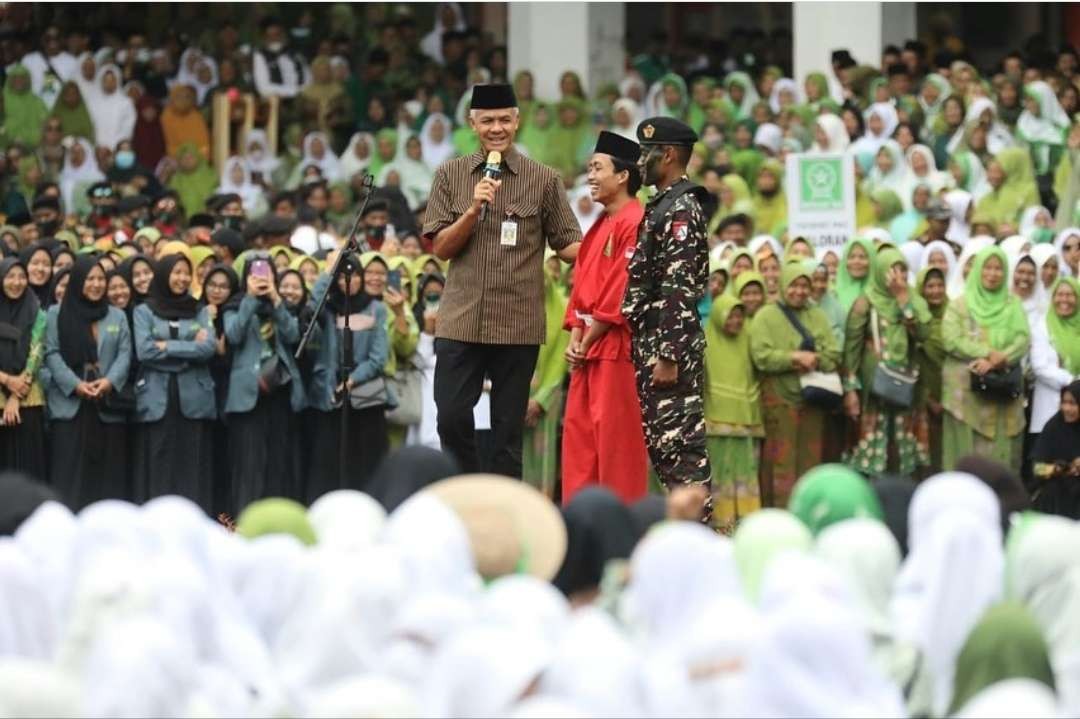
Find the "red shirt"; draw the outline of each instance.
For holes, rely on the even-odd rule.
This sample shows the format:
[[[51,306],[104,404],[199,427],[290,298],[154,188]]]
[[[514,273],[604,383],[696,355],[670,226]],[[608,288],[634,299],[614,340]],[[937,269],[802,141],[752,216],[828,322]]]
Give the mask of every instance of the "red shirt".
[[[627,265],[636,248],[638,228],[644,213],[642,205],[635,199],[631,199],[615,216],[601,215],[585,236],[577,258],[574,272],[573,287],[564,322],[564,329],[570,330],[577,327],[587,330],[587,321],[583,316],[611,324],[611,328],[589,348],[586,359],[630,359],[630,331],[621,312],[627,281]]]

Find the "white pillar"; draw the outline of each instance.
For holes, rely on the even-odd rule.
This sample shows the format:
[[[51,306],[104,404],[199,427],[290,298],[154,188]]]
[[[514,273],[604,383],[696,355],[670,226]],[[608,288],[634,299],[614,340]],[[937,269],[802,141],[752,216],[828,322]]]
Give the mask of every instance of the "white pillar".
[[[883,2],[882,7],[882,47],[892,44],[902,48],[905,41],[917,39],[917,7],[915,2]]]
[[[822,71],[831,79],[833,75],[831,65],[831,54],[833,50],[846,48],[860,65],[879,67],[883,42],[883,6],[888,3],[876,2],[816,2],[797,0],[793,5],[794,68],[797,80],[800,84],[809,72]]]
[[[531,70],[535,79],[535,92],[538,98],[554,100],[559,98],[559,78],[567,70],[576,71],[582,79],[587,94],[591,96],[598,87],[609,82],[618,82],[622,74],[625,38],[625,6],[621,3],[513,2],[509,4],[508,27],[509,70],[511,77],[521,70]]]

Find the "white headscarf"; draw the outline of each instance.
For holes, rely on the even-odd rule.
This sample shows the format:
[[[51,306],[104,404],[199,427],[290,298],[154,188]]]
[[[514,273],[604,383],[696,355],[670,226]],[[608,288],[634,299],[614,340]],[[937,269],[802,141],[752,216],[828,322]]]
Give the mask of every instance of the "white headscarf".
[[[963,190],[952,190],[944,195],[943,200],[949,208],[952,215],[949,227],[946,233],[946,239],[962,246],[970,237],[970,225],[967,219],[968,211],[974,201],[973,197],[970,193]]]
[[[342,489],[329,492],[318,498],[308,509],[307,515],[319,541],[319,546],[347,552],[359,552],[374,544],[386,520],[386,512],[378,502],[368,495],[352,489]]]
[[[911,202],[911,193],[908,189],[910,182],[910,173],[904,157],[904,153],[899,144],[894,140],[888,139],[880,144],[878,154],[884,149],[891,156],[892,166],[888,173],[883,174],[877,164],[875,155],[874,163],[869,171],[865,185],[868,193],[881,189],[891,190],[897,194],[906,209],[910,208]]]
[[[263,198],[264,189],[251,181],[251,171],[243,158],[235,156],[226,160],[220,175],[217,194],[236,194],[240,196],[245,210],[250,213],[254,213],[255,209]],[[243,178],[240,183],[236,183],[231,179],[232,172],[235,167],[239,167],[243,173]]]
[[[899,122],[899,118],[896,109],[890,102],[879,102],[871,105],[864,113],[864,119],[867,125],[862,139],[873,145],[872,150],[875,154],[882,144],[892,136]],[[868,125],[870,118],[876,114],[882,122],[882,130],[876,134],[871,131]]]
[[[1053,227],[1053,217],[1047,208],[1040,205],[1026,207],[1021,216],[1018,233],[1026,238],[1030,240],[1035,230],[1038,229],[1037,219],[1040,214],[1045,214],[1050,220],[1050,226]]]
[[[1013,235],[1000,242],[999,245],[1010,261],[1017,259],[1031,249],[1031,240],[1022,234]]]
[[[65,212],[70,214],[75,211],[76,203],[78,199],[75,194],[78,185],[86,183],[94,183],[105,179],[105,175],[100,171],[93,146],[89,140],[82,138],[66,138],[81,146],[85,154],[85,158],[80,166],[75,167],[72,162],[70,149],[65,152],[61,171],[58,178]]]
[[[779,259],[783,257],[783,248],[779,241],[770,235],[763,235],[754,236],[748,244],[748,248],[751,254],[756,258],[763,247],[768,245],[775,256]]]
[[[568,191],[568,200],[572,211],[583,233],[587,233],[605,210],[601,204],[592,200],[590,188],[586,183]],[[590,200],[590,208],[588,212],[582,212],[579,203],[586,199]]]
[[[422,715],[419,700],[409,686],[391,678],[377,675],[362,675],[350,677],[328,686],[312,695],[307,702],[303,716],[307,719],[335,719],[339,717],[379,717],[383,719],[408,719]]]
[[[1001,598],[1004,572],[1000,502],[988,486],[973,476],[957,471],[934,476],[918,485],[909,507],[909,553],[898,577],[891,610],[897,637],[918,647],[923,656],[922,669],[932,682],[932,710],[935,715],[944,716],[952,695],[956,659],[967,636],[985,610]]]
[[[80,704],[81,692],[76,678],[71,677],[50,663],[16,658],[0,658],[0,686],[3,690],[0,694],[0,716],[33,719],[79,717],[84,716]]]
[[[845,152],[852,143],[842,119],[836,115],[830,113],[817,116],[815,121],[828,138],[828,147],[821,147],[815,142],[812,148],[812,152]]]
[[[1070,125],[1069,118],[1060,104],[1053,90],[1048,83],[1039,80],[1024,85],[1023,93],[1034,93],[1039,106],[1039,116],[1033,115],[1025,109],[1020,115],[1017,126],[1018,136],[1027,142],[1038,142],[1057,145],[1064,145],[1065,133]]]
[[[987,131],[986,142],[988,151],[995,155],[1002,150],[1015,145],[1015,141],[1012,134],[998,119],[996,106],[993,101],[983,95],[972,100],[966,113],[965,122],[968,126],[981,122],[981,117],[988,109],[992,114],[991,128]]]
[[[746,688],[743,705],[737,715],[751,717],[897,717],[906,715],[899,689],[881,676],[871,658],[871,646],[866,632],[854,622],[849,609],[816,595],[789,601],[767,621],[763,638],[751,652],[746,671]]]
[[[421,492],[411,497],[390,514],[383,531],[382,540],[398,549],[410,584],[410,592],[435,591],[464,596],[473,596],[479,588],[480,582],[468,533],[458,516],[443,503],[431,495]]]
[[[956,299],[963,296],[965,291],[966,278],[964,274],[964,265],[980,251],[985,248],[995,244],[994,238],[981,235],[970,238],[963,246],[960,256],[957,260],[948,284],[947,291],[949,299]]]
[[[298,166],[302,169],[312,165],[318,166],[322,174],[323,179],[328,183],[332,183],[340,179],[341,173],[338,159],[334,154],[328,137],[322,132],[311,132],[306,135],[303,142],[303,156]],[[317,139],[322,142],[324,149],[323,158],[315,158],[312,154],[312,143]]]
[[[1072,269],[1067,263],[1065,258],[1064,247],[1068,239],[1075,236],[1080,238],[1080,227],[1070,227],[1063,230],[1057,234],[1054,241],[1054,245],[1059,255],[1059,271],[1067,275],[1076,276]]]
[[[196,64],[196,70],[191,79],[185,84],[190,84],[196,91],[198,105],[203,105],[209,92],[218,86],[219,82],[218,67],[216,62],[211,56],[201,56]],[[200,65],[206,65],[210,72],[210,80],[206,82],[202,82],[198,76],[198,70]]]
[[[1057,259],[1059,267],[1058,270],[1060,277],[1061,271],[1061,260],[1055,247],[1051,244],[1036,244],[1030,249],[1029,254],[1036,263],[1037,271],[1040,277],[1040,283],[1044,265],[1052,258]],[[1044,288],[1048,293],[1051,288],[1048,284]]]
[[[95,76],[92,80],[88,80],[83,76],[82,69],[83,63],[88,59],[94,59],[94,54],[88,51],[79,55],[76,59],[76,69],[71,79],[78,85],[83,100],[89,109],[89,104],[92,98],[98,94],[99,90],[98,80],[95,69]],[[97,67],[97,63],[95,59],[95,67]]]
[[[910,147],[905,154],[906,165],[909,171],[908,177],[904,180],[904,193],[898,193],[906,203],[910,203],[915,187],[920,184],[926,185],[934,196],[938,195],[941,190],[951,188],[954,182],[951,174],[947,171],[937,169],[933,152],[925,145],[917,144]],[[912,165],[912,159],[914,155],[921,155],[926,161],[927,169],[923,175],[917,175]]]
[[[899,250],[904,257],[908,268],[909,284],[915,285],[918,264],[921,260],[924,248],[920,243],[913,241],[909,241],[900,245]]]
[[[1075,716],[1077,710],[1060,705],[1054,692],[1043,682],[1025,678],[1013,678],[994,683],[974,695],[954,716],[958,719],[997,719],[1001,717],[1009,717],[1013,719],[1050,719],[1061,717]]]
[[[462,31],[467,28],[460,4],[456,2],[444,2],[437,5],[434,16],[435,20],[434,28],[421,39],[420,47],[422,52],[439,64],[443,64],[444,60],[442,52],[442,37],[445,32],[452,31]],[[443,25],[442,13],[445,8],[449,8],[455,13],[455,22],[450,26]]]
[[[348,146],[339,158],[341,175],[343,179],[350,180],[354,175],[367,169],[376,151],[376,142],[374,137],[371,133],[359,132],[353,135]],[[362,160],[355,155],[356,147],[361,142],[365,142],[368,149],[368,156]]]
[[[956,269],[957,259],[951,244],[942,240],[936,240],[927,244],[923,249],[916,271],[917,274],[930,265],[930,261],[931,255],[935,252],[939,252],[943,254],[947,262],[948,266],[944,273],[945,275],[944,279],[947,287]]]
[[[422,145],[422,155],[424,163],[433,171],[447,160],[455,156],[455,151],[452,141],[452,122],[449,117],[441,113],[434,113],[425,120],[419,135]],[[441,122],[444,128],[444,136],[442,141],[437,143],[432,139],[431,129],[436,121]]]
[[[539,629],[544,636],[551,637],[562,635],[570,616],[570,607],[564,596],[551,584],[530,575],[510,575],[498,578],[485,589],[478,606],[480,622],[496,623]]]
[[[244,157],[250,170],[254,173],[261,173],[266,181],[270,181],[270,175],[279,167],[280,161],[270,153],[269,139],[264,130],[254,128],[246,133],[243,147]],[[261,153],[257,151],[253,152],[250,145],[257,143],[261,149]]]
[[[800,87],[793,79],[784,77],[775,81],[769,97],[769,106],[775,116],[781,112],[780,93],[784,91],[792,92],[794,99],[794,105],[800,104]]]
[[[754,146],[763,146],[774,156],[780,152],[783,140],[783,132],[781,128],[775,124],[771,123],[764,123],[757,128],[754,135],[753,142]]]
[[[0,658],[15,657],[44,661],[50,661],[54,658],[59,638],[60,630],[35,566],[12,538],[2,538],[0,542]]]
[[[641,119],[641,109],[637,102],[627,97],[621,97],[612,104],[612,117],[614,118],[619,110],[624,110],[630,116],[629,124],[625,127],[621,127],[615,124],[613,120],[611,131],[625,138],[637,141],[636,133],[636,129]]]
[[[99,67],[95,80],[98,90],[94,96],[86,100],[94,127],[96,144],[114,150],[120,141],[132,139],[137,116],[134,104],[124,93],[121,87],[123,74],[116,65],[107,64]],[[102,84],[106,73],[113,73],[116,79],[116,89],[110,94],[106,94]]]

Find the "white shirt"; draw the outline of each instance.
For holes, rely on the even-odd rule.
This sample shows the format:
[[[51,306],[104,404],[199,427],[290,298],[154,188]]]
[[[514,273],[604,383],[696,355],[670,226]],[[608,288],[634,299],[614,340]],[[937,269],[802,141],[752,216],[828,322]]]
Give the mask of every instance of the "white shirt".
[[[253,70],[255,85],[259,95],[264,97],[275,95],[285,98],[293,98],[302,89],[304,72],[302,67],[298,67],[293,58],[283,54],[277,60],[281,73],[282,82],[278,84],[271,81],[271,74],[267,60],[262,50],[256,50],[253,54]]]
[[[75,57],[66,52],[62,52],[47,59],[42,52],[34,51],[24,56],[21,61],[31,74],[32,89],[35,94],[41,95],[46,73],[49,69],[50,64],[61,82],[71,79],[78,70],[78,63]]]
[[[1059,411],[1061,390],[1075,379],[1061,364],[1060,357],[1051,342],[1045,320],[1031,325],[1032,342],[1030,355],[1032,368],[1035,378],[1030,425],[1028,431],[1035,434],[1040,433],[1050,418]]]

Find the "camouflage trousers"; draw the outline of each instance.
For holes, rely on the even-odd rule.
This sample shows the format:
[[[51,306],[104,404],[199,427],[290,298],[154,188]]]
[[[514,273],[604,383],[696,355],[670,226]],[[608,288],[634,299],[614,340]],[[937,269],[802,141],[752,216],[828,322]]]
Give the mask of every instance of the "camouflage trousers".
[[[688,353],[679,359],[678,381],[674,386],[662,389],[651,386],[652,370],[656,360],[653,343],[646,339],[634,338],[632,348],[646,444],[651,462],[658,477],[668,490],[684,484],[699,484],[710,490],[711,480],[707,456],[703,400],[704,363],[702,353]],[[707,504],[707,515],[711,515],[711,492]]]

